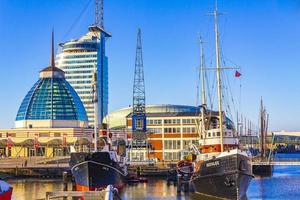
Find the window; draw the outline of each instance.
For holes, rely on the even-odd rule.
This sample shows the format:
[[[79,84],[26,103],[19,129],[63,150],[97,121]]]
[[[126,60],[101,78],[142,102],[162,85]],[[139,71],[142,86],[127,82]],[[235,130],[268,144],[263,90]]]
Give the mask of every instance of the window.
[[[136,119],[136,129],[140,130],[143,129],[144,119]]]
[[[155,119],[156,120],[151,119],[149,120],[147,120],[147,124],[152,125],[160,125],[162,121],[163,120],[159,120]]]
[[[182,119],[182,123],[185,124],[195,124],[195,119]]]
[[[183,133],[196,133],[196,131],[195,127],[183,127]]]
[[[160,128],[149,128],[149,132],[153,134],[156,134],[154,133],[158,134],[162,133],[162,129]]]
[[[169,128],[164,128],[164,133],[180,133],[180,128],[178,127],[167,127]]]
[[[39,137],[50,137],[50,133],[39,133]]]
[[[54,137],[61,137],[61,134],[59,133],[54,133]]]
[[[170,161],[179,160],[179,153],[177,152],[165,152],[164,155],[164,160]]]
[[[180,119],[164,119],[164,124],[180,124]]]
[[[25,97],[19,109],[16,120],[25,120],[23,119],[32,120],[54,119],[61,120],[78,120],[87,121],[87,117],[83,105],[75,91],[67,81],[63,79],[51,78],[44,78],[37,81],[37,82],[28,93]]]
[[[7,133],[7,137],[16,137],[16,133]]]
[[[181,141],[179,140],[165,140],[164,143],[164,149],[171,150],[177,149],[181,149]]]

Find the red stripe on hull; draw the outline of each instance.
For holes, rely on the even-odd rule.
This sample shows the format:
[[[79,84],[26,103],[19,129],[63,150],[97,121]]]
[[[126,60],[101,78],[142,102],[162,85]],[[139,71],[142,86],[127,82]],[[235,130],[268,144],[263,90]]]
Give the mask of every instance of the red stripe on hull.
[[[2,194],[0,194],[0,200],[11,200],[12,194],[12,189],[13,191],[12,187],[11,189],[7,191]]]

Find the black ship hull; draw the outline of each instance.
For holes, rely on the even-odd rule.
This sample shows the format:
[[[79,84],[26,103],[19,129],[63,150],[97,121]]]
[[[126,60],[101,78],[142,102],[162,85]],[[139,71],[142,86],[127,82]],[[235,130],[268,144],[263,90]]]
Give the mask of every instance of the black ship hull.
[[[192,178],[192,181],[194,185],[195,192],[199,194],[217,198],[228,199],[242,199],[246,197],[246,193],[251,180],[253,177],[251,169],[251,164],[249,158],[246,156],[238,154],[235,154],[209,160],[202,163],[199,170],[195,172]]]
[[[87,153],[82,152],[78,153],[71,153],[71,159],[70,161],[71,171],[76,183],[76,191],[91,191],[105,189],[108,185],[112,185],[120,190],[124,185],[124,179],[126,174],[123,170],[119,165],[119,164],[112,160],[108,152],[101,152]]]

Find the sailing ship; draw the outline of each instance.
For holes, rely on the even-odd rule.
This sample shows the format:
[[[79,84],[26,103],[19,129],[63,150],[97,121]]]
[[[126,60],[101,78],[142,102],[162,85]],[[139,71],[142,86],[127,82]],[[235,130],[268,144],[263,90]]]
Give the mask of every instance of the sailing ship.
[[[203,52],[202,41],[201,44],[201,65],[202,97],[201,116],[198,124],[199,128],[200,138],[199,142],[200,146],[200,150],[195,146],[191,146],[192,150],[197,158],[193,161],[194,165],[194,172],[190,180],[194,186],[195,193],[206,196],[215,197],[225,199],[242,199],[246,197],[247,189],[253,176],[252,172],[250,155],[239,149],[238,138],[233,122],[228,118],[226,116],[222,109],[221,73],[219,49],[218,18],[219,13],[216,6],[214,13],[215,24],[214,28],[215,32],[216,60],[216,70],[218,90],[218,112],[209,111],[206,109],[206,105],[204,73],[205,69],[203,63]]]
[[[70,162],[71,171],[76,183],[76,191],[88,191],[101,190],[105,188],[110,185],[118,189],[122,189],[125,184],[124,180],[127,175],[126,154],[126,144],[124,140],[118,139],[113,143],[108,143],[109,137],[107,140],[103,139],[104,147],[99,152],[98,147],[98,115],[97,117],[98,109],[97,81],[96,68],[93,77],[93,92],[94,96],[93,100],[94,104],[95,121],[94,128],[94,152],[72,152]]]

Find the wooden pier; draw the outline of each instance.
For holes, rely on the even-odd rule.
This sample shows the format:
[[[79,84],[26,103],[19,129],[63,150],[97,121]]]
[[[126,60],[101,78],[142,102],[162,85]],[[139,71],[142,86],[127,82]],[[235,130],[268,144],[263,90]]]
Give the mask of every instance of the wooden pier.
[[[121,200],[121,199],[118,193],[118,190],[112,187],[114,186],[110,185],[105,189],[100,191],[62,191],[46,192],[46,197],[45,199],[47,200],[59,198],[63,198],[65,199],[69,197],[76,197],[80,198],[84,197],[85,200],[93,199],[93,200],[97,199],[106,200],[112,200],[114,199]]]

